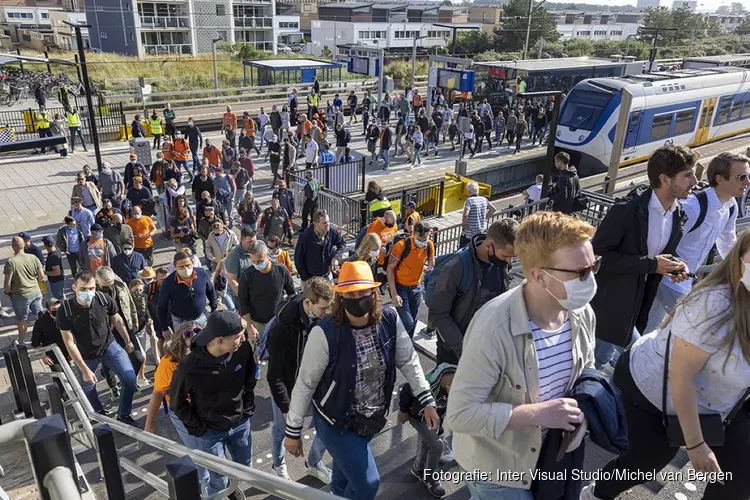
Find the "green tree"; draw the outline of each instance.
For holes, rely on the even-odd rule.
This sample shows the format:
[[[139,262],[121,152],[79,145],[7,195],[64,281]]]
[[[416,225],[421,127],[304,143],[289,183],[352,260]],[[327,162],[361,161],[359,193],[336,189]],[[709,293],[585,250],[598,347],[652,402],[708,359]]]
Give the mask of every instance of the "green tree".
[[[509,0],[503,9],[504,15],[501,28],[495,31],[495,49],[500,52],[517,51],[523,51],[525,43],[528,21],[529,0]],[[531,28],[529,40],[529,47],[533,47],[539,39],[552,42],[556,41],[560,38],[555,20],[546,8],[540,7],[535,7],[532,12],[531,19]]]
[[[459,31],[457,34],[456,47],[455,54],[477,54],[491,50],[493,48],[494,42],[493,37],[482,30],[472,30],[470,31]]]
[[[702,37],[708,27],[701,14],[693,14],[688,8],[670,9],[662,6],[654,9],[650,9],[644,19],[643,24],[638,33],[641,40],[646,41],[651,41],[654,34],[654,29],[671,29],[667,31],[660,31],[658,45],[664,47],[669,46],[682,45],[690,40],[694,32],[696,37]]]
[[[324,59],[332,60],[333,56],[330,48],[326,45],[324,45],[321,51],[321,57]]]
[[[564,44],[566,54],[570,57],[577,57],[592,56],[594,49],[594,42],[588,39],[582,39],[576,38],[574,39],[566,40]]]

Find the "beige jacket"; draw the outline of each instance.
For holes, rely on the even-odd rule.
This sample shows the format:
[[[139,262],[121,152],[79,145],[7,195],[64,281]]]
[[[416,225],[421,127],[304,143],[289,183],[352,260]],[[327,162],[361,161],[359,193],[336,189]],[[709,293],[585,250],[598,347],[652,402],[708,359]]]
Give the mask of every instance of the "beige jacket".
[[[506,430],[514,406],[538,402],[539,397],[538,362],[521,285],[491,300],[476,313],[465,335],[462,356],[451,387],[446,416],[448,426],[454,433],[453,445],[454,457],[464,470],[489,472],[489,481],[508,487],[529,489],[531,485],[531,471],[535,469],[542,443],[541,428],[535,427]],[[572,339],[573,369],[566,391],[570,389],[585,367],[594,367],[595,315],[589,305],[584,308],[569,312]],[[506,477],[499,477],[497,471],[501,472]]]
[[[100,191],[93,182],[87,181],[85,186],[88,190],[92,197],[97,209],[101,208],[102,205]],[[75,184],[72,191],[71,197],[79,197],[83,198],[82,194],[83,186]]]
[[[213,231],[210,232],[205,244],[205,254],[208,259],[213,262],[218,262],[223,260],[235,246],[239,244],[238,238],[235,232],[226,228],[227,237],[224,241],[223,249],[219,243],[217,238]]]

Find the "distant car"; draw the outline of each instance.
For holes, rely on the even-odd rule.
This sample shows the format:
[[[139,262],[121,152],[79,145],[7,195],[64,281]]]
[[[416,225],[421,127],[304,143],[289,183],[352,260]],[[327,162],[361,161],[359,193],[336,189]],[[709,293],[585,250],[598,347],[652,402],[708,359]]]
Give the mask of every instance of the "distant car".
[[[291,48],[288,45],[279,43],[277,47],[277,52],[280,53],[286,54],[290,54],[293,52]]]

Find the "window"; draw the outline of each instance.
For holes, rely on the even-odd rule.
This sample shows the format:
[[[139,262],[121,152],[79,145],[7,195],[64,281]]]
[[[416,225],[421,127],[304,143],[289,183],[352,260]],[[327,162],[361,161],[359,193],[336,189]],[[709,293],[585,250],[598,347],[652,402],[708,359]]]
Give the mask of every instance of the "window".
[[[742,108],[742,101],[734,101],[732,107],[729,120],[732,121],[738,120],[740,117],[741,112]]]
[[[598,31],[594,31],[594,35],[597,36],[606,36],[607,32],[604,30],[596,30]]]
[[[219,31],[217,31],[217,38],[221,38],[222,40],[227,41],[228,40],[227,31],[221,30]]]
[[[719,106],[719,111],[715,122],[716,126],[727,122],[729,118],[729,114],[732,103],[733,96],[726,96],[721,99]]]
[[[41,18],[44,19],[49,19],[49,14],[47,13],[41,13]]]
[[[560,124],[575,130],[579,129],[592,131],[604,109],[612,99],[612,95],[600,92],[594,92],[579,90],[573,90],[565,101],[561,115]]]
[[[589,36],[591,35],[591,31],[579,31],[578,33],[577,31],[577,36]]]
[[[693,131],[693,125],[696,109],[697,108],[692,109],[680,111],[676,113],[676,119],[674,131],[674,135],[678,135],[688,133]],[[740,106],[741,108],[741,101]]]
[[[369,31],[359,31],[359,38],[362,39],[368,39],[369,37]]]
[[[658,115],[654,117],[650,135],[650,140],[657,140],[668,136],[671,126],[672,120],[674,115],[672,113],[666,114]]]
[[[309,4],[304,4],[302,7],[302,12],[306,13],[310,13],[312,9],[312,6]]]
[[[226,15],[226,6],[223,4],[216,4],[216,15],[218,16],[222,16]]]

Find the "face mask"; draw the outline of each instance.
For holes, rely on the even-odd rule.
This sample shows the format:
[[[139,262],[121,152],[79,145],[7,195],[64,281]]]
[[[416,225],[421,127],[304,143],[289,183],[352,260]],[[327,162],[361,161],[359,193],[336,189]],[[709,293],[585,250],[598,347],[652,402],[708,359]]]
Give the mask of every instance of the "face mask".
[[[544,272],[564,285],[567,297],[566,299],[560,299],[556,297],[547,289],[546,291],[559,302],[560,306],[569,311],[582,308],[590,302],[596,294],[597,290],[597,284],[594,274],[590,272],[584,282],[577,278],[564,282],[546,271]]]
[[[101,291],[109,294],[112,292],[112,287],[110,286],[102,286],[101,289]]]
[[[374,301],[374,297],[373,294],[355,299],[349,298],[342,298],[344,309],[351,315],[358,318],[365,316],[370,312]]]
[[[79,301],[85,304],[87,304],[91,303],[95,295],[95,291],[83,291],[81,292],[77,292],[76,295]]]
[[[140,219],[142,216],[142,214],[134,214],[134,218],[136,219]]]
[[[153,281],[154,283],[154,279],[144,279],[144,283],[147,285],[151,284]]]
[[[127,256],[128,256],[132,255],[133,251],[133,249],[128,249],[124,248],[123,251],[123,253]]]
[[[746,263],[743,262],[744,267],[743,274],[740,281],[745,286],[748,291],[750,291],[750,264]]]
[[[94,240],[97,240],[102,237],[102,233],[98,232],[92,232],[91,235]]]
[[[138,162],[135,160],[131,160],[130,163],[134,165]]]
[[[278,262],[279,255],[271,255],[269,254],[270,259],[274,262]]]
[[[268,264],[267,261],[265,261],[259,264],[253,263],[254,268],[259,271],[264,271],[267,267]]]
[[[415,238],[414,241],[415,245],[420,248],[422,248],[426,247],[427,243],[427,240],[423,241],[421,241]]]
[[[114,223],[115,228],[120,229],[121,229],[122,225],[122,223]]]
[[[395,225],[394,223],[386,222],[385,225],[386,227],[391,228]]]
[[[379,256],[380,250],[373,250],[369,252],[370,257],[375,258],[376,258]]]
[[[182,277],[185,278],[191,276],[193,272],[193,270],[192,266],[191,266],[184,269],[178,270],[178,274]]]

